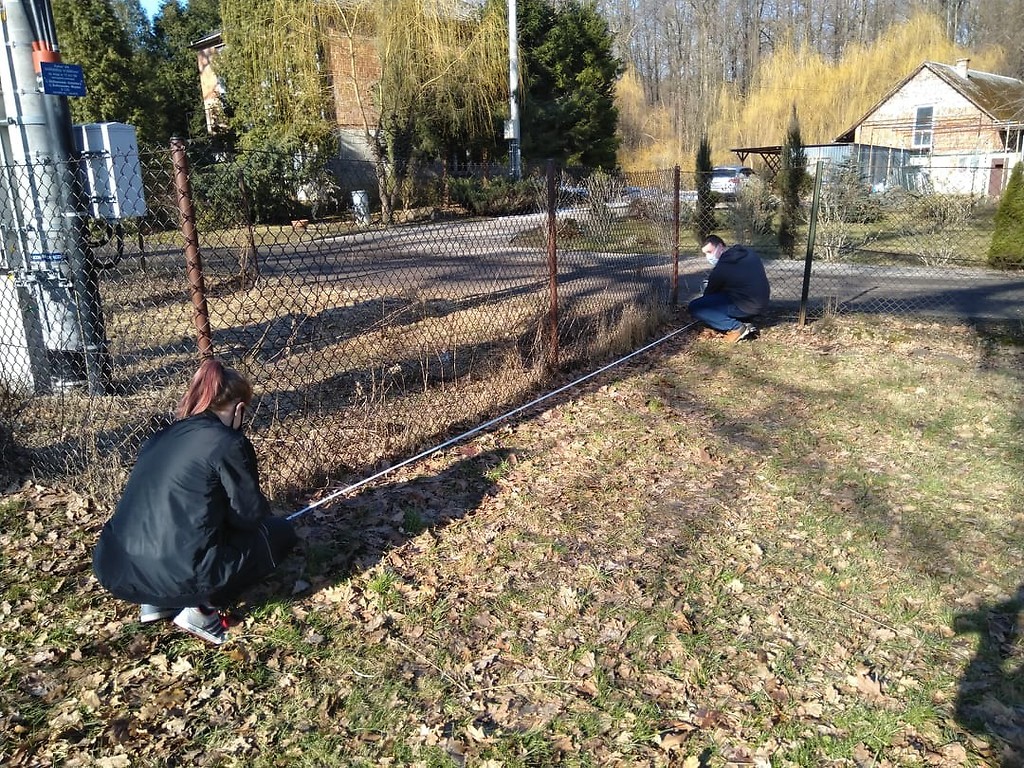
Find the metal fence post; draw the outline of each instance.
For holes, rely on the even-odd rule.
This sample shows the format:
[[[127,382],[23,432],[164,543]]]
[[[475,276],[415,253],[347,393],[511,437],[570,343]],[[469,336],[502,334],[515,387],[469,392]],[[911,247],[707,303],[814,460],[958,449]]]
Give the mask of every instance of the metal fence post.
[[[549,339],[547,361],[547,365],[550,370],[554,370],[558,366],[559,352],[558,323],[557,234],[555,168],[554,161],[550,158],[547,162],[546,176],[547,186],[547,258],[549,277],[549,307],[547,320]]]
[[[182,234],[184,239],[184,253],[186,262],[190,293],[194,309],[194,320],[200,357],[207,357],[213,354],[211,332],[205,287],[190,182],[188,159],[183,139],[175,137],[170,140]]]
[[[823,162],[820,158],[816,164],[815,181],[810,218],[808,228],[807,242],[798,323],[801,328],[806,324],[806,315],[814,247],[816,235],[816,229],[823,172]]]
[[[673,218],[672,267],[671,290],[671,304],[674,309],[678,304],[679,258],[680,203],[680,166],[676,165],[673,172],[673,200],[672,204]]]

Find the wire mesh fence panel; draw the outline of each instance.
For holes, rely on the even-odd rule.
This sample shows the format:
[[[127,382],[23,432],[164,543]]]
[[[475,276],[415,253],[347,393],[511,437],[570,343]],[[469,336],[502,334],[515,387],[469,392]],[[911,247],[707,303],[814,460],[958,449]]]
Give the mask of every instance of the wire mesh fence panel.
[[[994,203],[981,195],[939,195],[921,187],[865,185],[836,165],[823,170],[815,218],[805,194],[802,233],[789,253],[779,247],[775,230],[779,201],[768,181],[751,177],[729,201],[701,194],[696,176],[675,171],[617,174],[540,166],[511,182],[497,167],[425,167],[396,179],[386,167],[290,154],[200,152],[179,143],[124,156],[89,153],[73,164],[3,167],[0,186],[3,281],[0,285],[0,450],[6,466],[30,462],[39,473],[68,475],[97,493],[116,493],[142,442],[169,419],[201,356],[215,354],[250,378],[256,391],[249,428],[270,493],[282,497],[375,468],[524,402],[556,367],[585,366],[639,346],[674,307],[698,295],[709,268],[698,250],[704,233],[752,246],[765,258],[776,316],[796,315],[806,286],[811,315],[854,310],[983,315],[1018,311],[1024,287],[1014,274],[985,267]],[[805,285],[807,246],[815,229],[809,284]]]
[[[529,201],[530,212],[496,218],[445,217],[440,204],[443,193],[435,177],[412,178],[383,195],[364,163],[334,163],[333,176],[342,203],[337,212],[314,217],[300,208],[284,211],[287,223],[273,223],[280,215],[202,233],[205,279],[226,290],[207,290],[214,352],[252,379],[256,391],[251,429],[273,490],[292,491],[355,472],[426,445],[459,424],[470,424],[522,399],[542,374],[535,345],[546,304],[544,250],[519,241],[518,235],[541,220],[537,200]],[[291,200],[302,199],[304,179],[278,193]],[[197,196],[196,219],[209,219],[208,202]],[[259,161],[239,154],[229,162],[245,166]]]
[[[2,417],[25,455],[12,457],[12,463],[30,461],[40,472],[69,474],[99,488],[118,483],[125,462],[131,459],[142,440],[163,420],[186,383],[196,356],[187,291],[181,279],[180,246],[176,215],[168,210],[174,199],[170,159],[165,149],[155,153],[85,153],[74,163],[15,164],[1,168],[7,198],[3,222],[5,289],[0,297],[5,342],[0,350],[0,398],[5,399]]]
[[[616,175],[597,171],[578,177],[563,172],[558,179],[554,216],[554,235],[557,248],[558,338],[559,362],[577,365],[632,348],[663,319],[672,299],[672,258],[675,232],[672,199],[675,194],[673,172]]]
[[[998,198],[974,183],[963,185],[965,168],[932,160],[912,174],[906,169],[882,182],[869,183],[855,160],[824,165],[815,225],[814,260],[810,283],[811,309],[816,312],[890,312],[977,319],[1007,319],[1020,316],[1023,281],[1017,273],[989,267],[988,258]]]
[[[740,243],[757,252],[762,258],[771,287],[771,314],[777,317],[796,317],[801,298],[809,203],[802,201],[795,215],[800,224],[794,246],[788,253],[779,243],[777,230],[781,201],[772,180],[756,175],[743,178],[732,193],[725,196],[713,190],[709,181],[703,192],[699,189],[700,179],[697,173],[682,173],[680,185],[679,259],[679,301],[683,304],[701,294],[710,269],[700,249],[704,235],[716,235],[729,245]],[[757,318],[756,323],[768,318]]]

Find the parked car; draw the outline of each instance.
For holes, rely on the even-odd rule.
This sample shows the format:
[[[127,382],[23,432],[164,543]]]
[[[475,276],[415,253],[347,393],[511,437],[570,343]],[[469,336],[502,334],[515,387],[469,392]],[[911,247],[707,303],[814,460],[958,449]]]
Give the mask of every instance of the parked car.
[[[752,178],[756,175],[753,169],[743,166],[717,166],[712,169],[712,173],[710,185],[711,191],[717,193],[722,200],[730,201],[735,200],[740,189]]]

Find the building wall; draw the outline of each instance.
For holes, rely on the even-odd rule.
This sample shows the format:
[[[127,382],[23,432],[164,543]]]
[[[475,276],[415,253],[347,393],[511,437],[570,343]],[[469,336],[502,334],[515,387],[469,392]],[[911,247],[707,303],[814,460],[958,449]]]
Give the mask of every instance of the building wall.
[[[874,111],[856,130],[855,142],[912,149],[917,107],[922,106],[933,106],[933,135],[930,153],[933,157],[946,154],[957,155],[994,152],[1002,149],[1001,138],[989,119],[979,108],[927,68],[923,69]]]
[[[381,75],[380,61],[377,51],[375,38],[364,35],[349,35],[337,30],[331,30],[328,37],[328,66],[331,76],[338,128],[365,130],[366,125],[376,125],[378,114],[372,90]]]
[[[217,54],[224,45],[218,42],[209,46],[198,50],[197,55],[201,90],[207,130],[211,134],[227,128],[222,111],[223,107],[221,97],[224,91],[223,85],[215,70],[214,63]]]
[[[372,90],[380,77],[380,65],[375,38],[366,34],[349,35],[334,29],[328,35],[328,65],[332,86],[339,140],[339,160],[366,161],[373,158],[366,138],[367,125],[372,128],[377,124],[378,114]],[[216,72],[216,59],[223,46],[220,35],[209,37],[210,45],[197,50],[197,55],[202,95],[208,133],[214,133],[227,127],[222,112],[223,84]]]

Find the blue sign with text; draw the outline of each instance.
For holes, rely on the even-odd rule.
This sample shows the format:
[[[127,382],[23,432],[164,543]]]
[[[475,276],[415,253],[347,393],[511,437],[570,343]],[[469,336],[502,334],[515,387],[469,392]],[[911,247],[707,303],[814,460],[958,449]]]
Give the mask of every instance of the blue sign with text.
[[[40,63],[44,94],[63,96],[86,96],[86,91],[83,68],[79,65],[44,61]]]

